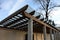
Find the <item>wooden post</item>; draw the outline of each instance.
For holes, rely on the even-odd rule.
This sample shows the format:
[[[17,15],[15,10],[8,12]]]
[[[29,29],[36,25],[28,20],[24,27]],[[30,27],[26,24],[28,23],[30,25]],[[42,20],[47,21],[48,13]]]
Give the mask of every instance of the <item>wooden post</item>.
[[[59,33],[58,40],[60,40],[60,31]]]
[[[57,40],[59,40],[59,32],[57,32]]]
[[[50,29],[50,40],[54,40],[52,38],[52,29]]]
[[[56,32],[54,31],[53,30],[54,34],[54,40],[56,40]]]
[[[44,36],[44,40],[46,40],[46,26],[44,26],[43,29]]]
[[[56,31],[56,35],[55,33],[56,37],[56,40],[59,40],[59,32]]]
[[[59,40],[59,32],[55,33],[57,34],[56,37],[57,39],[55,40]]]
[[[31,18],[28,22],[28,40],[33,40],[33,20]]]

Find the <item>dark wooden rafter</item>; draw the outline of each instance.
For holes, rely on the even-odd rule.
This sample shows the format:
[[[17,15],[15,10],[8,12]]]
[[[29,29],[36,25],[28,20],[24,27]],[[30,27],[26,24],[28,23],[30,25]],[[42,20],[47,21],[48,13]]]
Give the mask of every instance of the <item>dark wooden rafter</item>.
[[[25,25],[28,25],[28,20],[22,22],[21,23],[15,24],[13,26],[13,24],[9,26],[6,27],[12,29],[15,28],[16,29],[25,28]],[[33,22],[35,26],[39,24],[38,23],[34,21]]]
[[[20,29],[18,30],[25,28],[27,28],[28,24],[26,24],[22,26],[21,25],[16,28],[16,29]]]
[[[34,15],[35,11],[33,11],[29,13],[30,15]]]
[[[29,27],[28,26],[28,22],[26,23],[25,23],[21,25],[14,27],[16,29],[20,29],[18,30],[25,28]],[[34,27],[39,27],[39,25],[34,22]]]
[[[19,19],[11,22],[3,26],[8,26],[17,22],[23,19],[26,19],[24,17],[20,17]]]
[[[43,27],[42,29],[41,25],[37,24],[39,23],[33,22],[34,23],[33,27],[34,25],[34,32],[39,32],[37,31],[38,29],[40,33],[41,31],[42,32]],[[21,29],[25,31],[27,31],[28,25],[28,23],[21,25],[16,28],[16,29],[21,30]]]
[[[29,20],[22,22],[12,26],[10,27],[14,27],[27,23],[28,21]]]
[[[15,27],[23,24],[28,23],[29,18],[28,20],[24,21],[23,22],[12,26],[13,27],[14,26]],[[39,15],[35,17],[39,18],[37,19],[39,19],[40,15]],[[35,21],[34,23],[36,23]],[[32,13],[32,12],[31,11],[31,13]],[[29,14],[30,14],[30,13],[29,12]]]
[[[37,19],[41,18],[40,17],[40,15],[36,16]]]
[[[22,24],[15,26],[16,28],[20,28],[22,26],[28,25],[28,20],[26,21]],[[36,24],[36,22],[32,22],[34,23],[35,26]]]

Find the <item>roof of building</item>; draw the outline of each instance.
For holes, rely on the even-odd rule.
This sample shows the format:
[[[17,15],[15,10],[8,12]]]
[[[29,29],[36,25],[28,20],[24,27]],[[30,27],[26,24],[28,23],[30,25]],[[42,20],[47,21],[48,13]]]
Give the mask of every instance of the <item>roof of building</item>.
[[[36,28],[35,28],[36,29],[36,28],[39,28],[40,25],[42,27],[42,26],[45,26],[48,28],[55,30],[55,31],[60,31],[60,30],[58,30],[57,28],[50,25],[49,24],[47,24],[42,21],[39,19],[40,18],[40,15],[37,16],[33,16],[35,14],[35,10],[34,10],[29,13],[25,11],[28,9],[28,5],[26,5],[0,22],[0,26],[1,26],[1,28],[7,28],[7,29],[17,29],[17,30],[20,30],[20,29],[26,29],[28,25],[28,22],[30,18],[33,19],[33,22],[35,27],[36,26]],[[38,27],[37,27],[38,26]]]

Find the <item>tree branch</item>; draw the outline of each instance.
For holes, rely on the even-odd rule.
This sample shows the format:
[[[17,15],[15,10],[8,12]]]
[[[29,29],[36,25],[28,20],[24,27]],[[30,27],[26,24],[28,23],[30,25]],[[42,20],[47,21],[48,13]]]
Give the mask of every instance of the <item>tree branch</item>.
[[[45,9],[44,5],[41,0],[39,0],[40,5],[42,6],[45,11]]]
[[[57,5],[54,6],[49,8],[50,9],[52,9],[56,7],[60,7],[60,5],[55,6]]]

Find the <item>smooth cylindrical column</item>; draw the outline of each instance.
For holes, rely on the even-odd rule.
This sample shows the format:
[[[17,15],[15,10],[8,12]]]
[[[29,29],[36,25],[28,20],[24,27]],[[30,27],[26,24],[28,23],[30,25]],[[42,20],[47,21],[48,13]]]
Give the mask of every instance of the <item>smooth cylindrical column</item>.
[[[33,40],[33,20],[31,18],[28,22],[28,40]]]
[[[46,40],[46,26],[44,26],[43,29],[44,36],[44,40]]]

